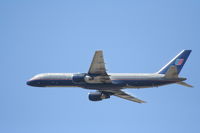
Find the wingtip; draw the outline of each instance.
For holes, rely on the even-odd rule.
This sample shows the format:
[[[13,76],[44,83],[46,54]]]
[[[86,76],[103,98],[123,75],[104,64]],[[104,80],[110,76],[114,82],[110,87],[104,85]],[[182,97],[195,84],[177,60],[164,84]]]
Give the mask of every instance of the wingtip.
[[[142,104],[143,103],[148,103],[145,101],[140,100],[142,101],[138,102],[138,103]]]
[[[195,86],[191,85],[187,87],[194,88],[194,87]]]
[[[103,50],[97,50],[94,52],[103,52]]]

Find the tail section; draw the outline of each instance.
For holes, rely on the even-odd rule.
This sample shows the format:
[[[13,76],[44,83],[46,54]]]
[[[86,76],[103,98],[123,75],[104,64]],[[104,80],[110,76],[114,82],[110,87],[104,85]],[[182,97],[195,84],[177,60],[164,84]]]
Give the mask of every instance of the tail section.
[[[165,74],[165,78],[171,79],[174,78],[178,78],[177,67],[175,66],[170,66],[166,73]]]
[[[171,74],[172,69],[174,73],[175,72],[177,76],[178,76],[178,75],[180,72],[185,63],[191,52],[191,50],[184,50],[181,52],[176,56],[168,63],[156,73],[163,74],[167,74],[171,75]]]
[[[183,86],[184,86],[193,88],[193,86],[185,82],[182,81],[180,82],[175,83]]]

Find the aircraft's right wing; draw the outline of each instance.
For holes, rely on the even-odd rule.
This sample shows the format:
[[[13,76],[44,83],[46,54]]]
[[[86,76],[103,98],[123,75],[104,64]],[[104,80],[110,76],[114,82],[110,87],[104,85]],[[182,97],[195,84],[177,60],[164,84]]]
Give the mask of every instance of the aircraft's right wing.
[[[118,90],[107,90],[104,92],[109,92],[113,94],[115,96],[128,100],[139,103],[145,103],[145,101],[143,101],[135,97],[130,95],[130,94],[125,93],[124,91]]]

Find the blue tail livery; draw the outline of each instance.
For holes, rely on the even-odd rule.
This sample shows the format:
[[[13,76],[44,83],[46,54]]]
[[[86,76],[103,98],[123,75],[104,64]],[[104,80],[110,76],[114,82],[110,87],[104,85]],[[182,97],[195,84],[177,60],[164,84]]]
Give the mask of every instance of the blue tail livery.
[[[177,70],[177,74],[179,74],[182,68],[187,60],[187,59],[189,56],[191,52],[191,50],[184,50],[182,51],[176,56],[168,63],[156,73],[163,74],[165,74],[171,66],[176,66]]]

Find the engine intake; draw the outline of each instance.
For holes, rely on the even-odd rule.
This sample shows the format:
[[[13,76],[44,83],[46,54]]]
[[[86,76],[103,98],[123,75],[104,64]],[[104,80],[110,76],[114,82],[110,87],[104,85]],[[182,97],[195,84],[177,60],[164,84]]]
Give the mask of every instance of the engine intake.
[[[91,92],[88,97],[90,99],[88,100],[95,101],[100,101],[104,99],[110,98],[110,95],[106,94],[105,93],[96,91],[97,92]]]

